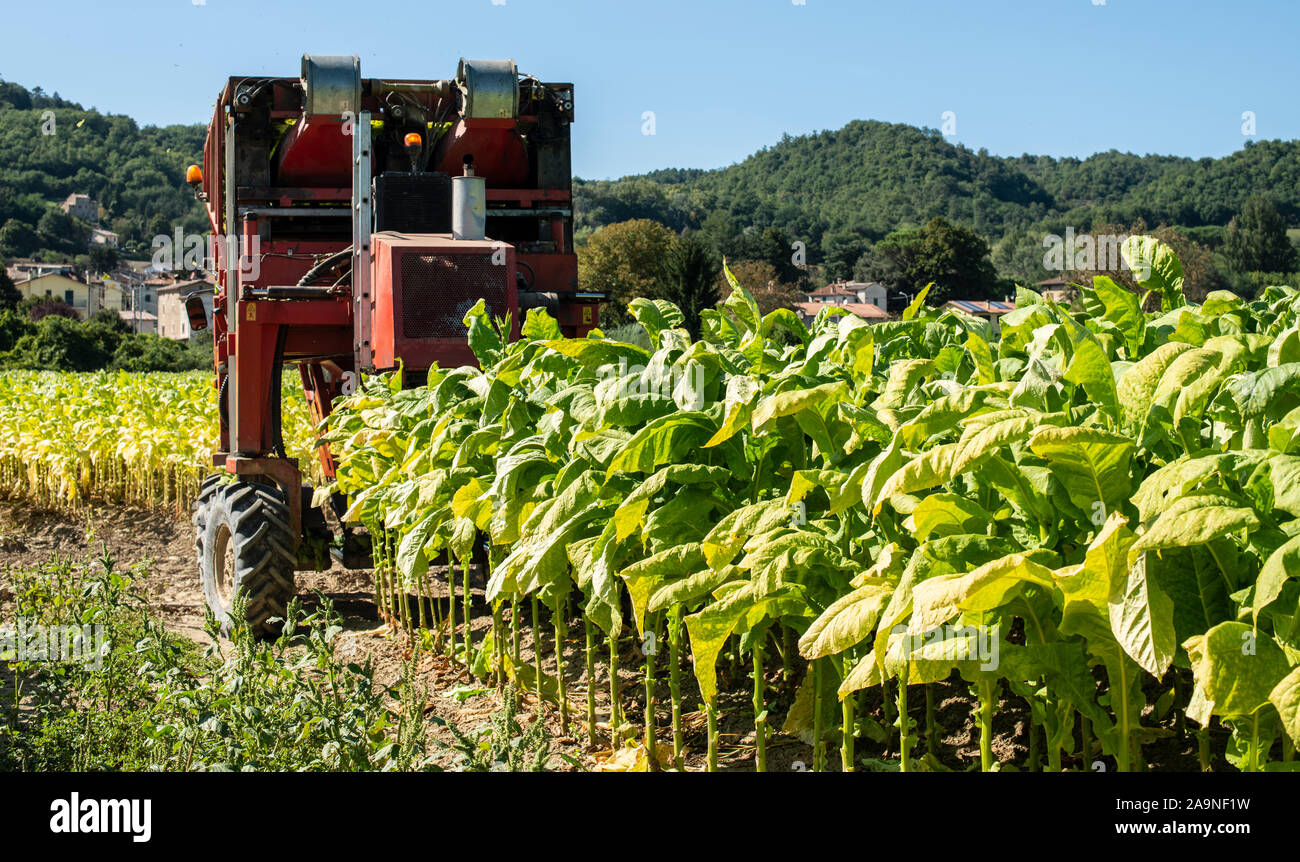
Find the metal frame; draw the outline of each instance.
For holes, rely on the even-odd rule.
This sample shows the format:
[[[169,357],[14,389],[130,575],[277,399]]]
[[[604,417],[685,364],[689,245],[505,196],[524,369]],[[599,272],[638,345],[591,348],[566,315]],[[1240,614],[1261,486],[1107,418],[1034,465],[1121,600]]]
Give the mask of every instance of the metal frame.
[[[354,355],[354,368],[357,373],[373,370],[373,347],[371,341],[373,302],[371,291],[371,254],[370,239],[373,220],[373,203],[371,199],[372,144],[371,135],[371,112],[362,110],[353,129],[352,212]]]

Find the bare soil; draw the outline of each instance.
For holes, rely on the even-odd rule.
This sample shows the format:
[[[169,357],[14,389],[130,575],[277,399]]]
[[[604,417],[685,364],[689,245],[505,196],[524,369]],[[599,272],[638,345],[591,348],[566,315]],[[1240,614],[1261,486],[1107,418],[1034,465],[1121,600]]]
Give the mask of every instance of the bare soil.
[[[77,514],[35,510],[16,502],[0,500],[0,610],[8,603],[6,569],[36,566],[55,558],[84,559],[110,553],[119,569],[137,568],[151,607],[169,629],[201,643],[209,642],[193,547],[192,528],[187,516],[129,507],[98,506]],[[332,600],[346,627],[339,649],[342,657],[373,662],[376,682],[391,687],[400,681],[404,665],[416,656],[416,686],[426,691],[425,714],[441,717],[467,733],[479,727],[503,704],[503,694],[445,656],[415,649],[409,636],[382,624],[373,597],[371,571],[346,570],[337,564],[326,572],[300,572],[296,580],[305,605],[315,605],[317,591]],[[565,655],[570,725],[566,734],[555,703],[543,703],[540,713],[552,736],[552,769],[601,769],[611,752],[608,736],[609,694],[606,647],[600,647],[594,696],[598,726],[594,745],[587,739],[587,689],[581,620],[570,620]],[[751,668],[719,661],[719,769],[748,772],[755,767]],[[979,729],[973,718],[976,702],[967,685],[956,679],[932,686],[937,730],[932,754],[942,768],[963,771],[979,768]],[[805,668],[796,657],[789,683],[784,680],[779,656],[769,655],[766,679],[770,734],[767,750],[768,771],[811,770],[812,752],[808,745],[779,731]],[[1027,704],[1003,690],[994,723],[993,753],[999,762],[1025,767],[1029,718]],[[702,770],[706,767],[707,725],[688,664],[681,671],[687,770]],[[644,717],[643,660],[635,641],[625,639],[620,652],[620,683],[626,720],[640,728]],[[1173,734],[1148,745],[1143,751],[1154,770],[1194,771],[1198,768],[1194,736]],[[671,753],[672,740],[665,650],[660,658],[655,713],[660,757]],[[918,758],[931,750],[926,737],[925,694],[920,686],[912,689],[908,709],[921,737],[914,752]],[[472,629],[476,644],[483,642],[492,619],[483,599],[481,578],[470,580],[474,595]],[[856,757],[896,761],[899,753],[860,735],[855,746]],[[543,616],[543,672],[554,674],[553,640],[549,616]],[[865,695],[862,705],[873,719],[883,723],[882,693],[876,688]],[[521,660],[532,663],[531,625],[521,625]],[[827,744],[826,768],[839,770],[838,742]],[[535,697],[523,695],[524,723],[538,710]],[[1066,755],[1065,769],[1081,767],[1080,757]],[[445,616],[446,582],[440,578],[442,605]],[[1143,723],[1157,725],[1149,709]],[[453,754],[440,759],[450,766]],[[445,730],[434,729],[446,741]],[[1216,737],[1214,750],[1223,751]]]

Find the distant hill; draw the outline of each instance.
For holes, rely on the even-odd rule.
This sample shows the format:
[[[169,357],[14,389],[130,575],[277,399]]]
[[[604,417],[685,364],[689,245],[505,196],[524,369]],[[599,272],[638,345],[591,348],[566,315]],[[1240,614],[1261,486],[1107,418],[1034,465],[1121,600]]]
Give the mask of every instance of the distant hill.
[[[153,235],[172,232],[178,223],[193,231],[207,229],[201,208],[183,179],[186,166],[200,160],[206,128],[197,124],[141,128],[129,117],[102,113],[35,88],[30,90],[11,82],[0,82],[0,240],[13,247],[0,250],[12,256],[56,256],[68,259],[85,251],[84,224],[71,223],[56,206],[73,193],[84,193],[98,201],[104,212],[99,226],[119,234],[124,245],[147,251]]]
[[[974,229],[994,246],[994,262],[1005,275],[1032,279],[1042,234],[1090,230],[1094,225],[1167,224],[1182,227],[1193,237],[1213,244],[1249,195],[1269,193],[1288,225],[1300,226],[1300,141],[1262,141],[1218,160],[1105,152],[1085,159],[1038,156],[998,157],[947,142],[938,131],[873,121],[855,121],[837,130],[784,138],[735,165],[715,170],[669,168],[613,181],[575,181],[575,225],[579,239],[602,225],[646,217],[680,229],[702,229],[722,248],[737,248],[741,238],[775,228],[778,234],[808,243],[810,262],[839,259],[851,263],[859,249],[902,227],[918,226],[937,216]],[[200,160],[205,130],[202,125],[147,126],[10,82],[0,82],[0,254],[70,258],[85,251],[80,226],[63,216],[56,205],[72,193],[89,193],[105,210],[100,226],[118,233],[127,248],[147,253],[152,237],[182,224],[188,230],[207,230],[203,212],[183,180],[185,166]],[[41,134],[52,114],[55,134]]]
[[[1248,142],[1241,151],[1217,160],[1104,152],[1085,159],[1038,156],[998,157],[947,142],[938,131],[873,121],[854,121],[841,129],[785,138],[735,165],[715,170],[671,169],[610,181],[575,181],[579,235],[606,224],[633,218],[652,218],[678,229],[694,227],[720,236],[771,227],[808,242],[811,255],[833,253],[836,242],[878,240],[899,227],[920,225],[937,216],[974,228],[992,244],[1026,234],[1063,233],[1067,226],[1084,232],[1096,224],[1131,224],[1140,218],[1152,227],[1162,224],[1198,229],[1226,225],[1250,194],[1270,193],[1287,224],[1300,224],[1300,141]]]

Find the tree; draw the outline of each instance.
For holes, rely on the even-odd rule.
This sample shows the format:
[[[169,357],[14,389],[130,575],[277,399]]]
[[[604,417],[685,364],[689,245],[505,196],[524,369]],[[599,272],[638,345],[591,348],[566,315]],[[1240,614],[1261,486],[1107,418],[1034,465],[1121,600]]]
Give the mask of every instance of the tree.
[[[70,320],[79,321],[80,317],[74,308],[62,300],[42,298],[33,298],[37,301],[32,303],[28,309],[28,316],[34,323],[51,316],[65,318]]]
[[[0,254],[15,257],[23,257],[27,256],[40,247],[40,239],[30,224],[10,217],[0,229]]]
[[[673,231],[661,224],[647,219],[635,219],[604,227],[594,232],[578,250],[578,278],[583,290],[603,292],[608,298],[608,306],[602,310],[602,320],[611,327],[631,321],[625,309],[632,299],[639,297],[664,298],[668,289],[668,262],[675,244]]]
[[[700,336],[700,312],[715,305],[718,300],[716,281],[719,263],[709,243],[696,233],[689,232],[678,238],[668,260],[667,292],[663,297],[677,305],[683,313],[685,326],[694,339]]]
[[[0,311],[17,309],[23,298],[6,271],[3,266],[3,261],[0,261]]]
[[[1018,232],[1006,235],[993,246],[990,257],[999,277],[1012,279],[1024,286],[1033,286],[1039,282],[1062,274],[1058,272],[1050,272],[1044,268],[1044,258],[1045,250],[1043,239],[1047,232],[1042,230]]]
[[[10,310],[0,310],[0,355],[13,349],[23,336],[29,335],[33,330],[34,326],[25,316]]]
[[[1287,235],[1285,222],[1271,200],[1262,196],[1253,196],[1246,201],[1239,216],[1229,222],[1224,238],[1222,249],[1223,255],[1232,269],[1239,273],[1253,272],[1290,273],[1297,269],[1297,254]]]
[[[123,338],[113,354],[109,369],[133,372],[172,371],[180,370],[187,358],[185,347],[177,342],[152,334],[130,334]]]
[[[867,252],[870,244],[867,238],[854,230],[843,230],[825,234],[822,243],[827,274],[832,280],[839,281],[847,279],[853,276],[856,262]]]
[[[939,306],[950,299],[986,300],[998,296],[999,280],[989,257],[989,245],[972,230],[936,216],[922,228],[893,232],[876,244],[856,268],[868,280],[879,281],[892,291],[914,292],[928,283],[935,283],[926,301]]]
[[[124,335],[131,332],[131,326],[118,312],[111,309],[101,308],[92,315],[87,322],[90,325],[101,326]]]
[[[86,326],[78,321],[51,314],[44,317],[34,326],[34,330],[20,337],[14,347],[6,356],[6,363],[12,367],[34,370],[89,371],[103,368],[110,357],[94,328]]]
[[[104,245],[92,245],[89,250],[89,267],[93,272],[104,273],[111,272],[117,265],[119,261],[119,254],[117,249]]]
[[[78,250],[85,247],[88,239],[88,231],[83,224],[70,215],[55,207],[50,207],[41,217],[37,225],[37,232],[46,247]]]

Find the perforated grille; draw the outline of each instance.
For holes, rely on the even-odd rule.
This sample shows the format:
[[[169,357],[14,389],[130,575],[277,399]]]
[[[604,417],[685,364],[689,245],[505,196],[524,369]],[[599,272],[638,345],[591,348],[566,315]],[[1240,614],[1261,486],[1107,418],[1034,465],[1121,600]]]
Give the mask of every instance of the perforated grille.
[[[489,254],[420,255],[405,254],[401,262],[402,323],[403,338],[410,339],[443,337],[463,338],[467,331],[462,319],[480,298],[485,299],[489,315],[504,317],[508,309],[506,290],[508,267],[493,264]]]

